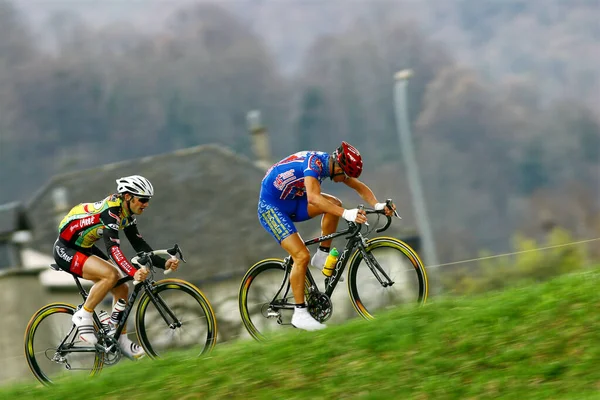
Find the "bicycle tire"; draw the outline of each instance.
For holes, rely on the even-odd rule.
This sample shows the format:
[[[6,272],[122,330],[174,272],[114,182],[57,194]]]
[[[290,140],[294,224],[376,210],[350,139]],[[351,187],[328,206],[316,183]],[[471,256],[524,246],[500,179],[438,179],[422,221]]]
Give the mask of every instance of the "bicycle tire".
[[[284,260],[273,258],[262,260],[252,266],[243,277],[238,296],[238,304],[242,321],[248,333],[257,341],[267,341],[266,333],[272,331],[275,326],[278,330],[282,325],[291,326],[288,321],[291,317],[293,310],[286,310],[282,318],[281,323],[277,322],[277,318],[268,318],[265,314],[267,308],[281,286],[285,273]],[[284,300],[293,302],[293,295],[290,288],[289,292]],[[306,288],[310,287],[310,283],[307,277],[304,284]],[[258,278],[260,275],[263,282],[259,282]],[[283,322],[284,317],[286,322]]]
[[[198,356],[210,352],[216,344],[217,336],[217,323],[215,314],[209,301],[197,287],[186,281],[178,279],[165,279],[155,283],[152,289],[152,294],[160,298],[165,303],[182,325],[178,327],[171,328],[159,313],[148,292],[144,292],[138,304],[136,315],[136,332],[139,341],[149,357],[155,359],[167,351],[180,350],[195,348],[199,352]],[[156,320],[159,325],[150,327]],[[193,315],[189,312],[194,308]]]
[[[408,303],[419,304],[425,304],[428,294],[428,282],[425,267],[416,252],[405,243],[397,239],[389,237],[379,237],[368,240],[365,250],[367,254],[372,255],[391,279],[395,281],[394,285],[384,288],[379,282],[364,260],[364,257],[360,250],[355,251],[349,263],[348,278],[348,288],[350,299],[357,313],[365,319],[374,319],[373,314],[380,312],[385,309]],[[389,258],[384,260],[381,250],[386,251],[385,257]],[[379,261],[375,254],[379,252]]]
[[[65,366],[51,360],[45,355],[53,346],[58,346],[65,338],[72,325],[71,317],[75,313],[76,307],[70,304],[64,303],[53,303],[40,308],[32,317],[29,322],[25,331],[24,343],[25,347],[25,357],[29,367],[34,376],[44,385],[50,385],[56,383],[58,378],[52,379],[49,372],[52,368],[57,371],[62,370],[68,370]],[[51,327],[56,336],[51,338],[39,328],[51,317],[61,314],[68,318],[63,317],[61,323],[55,322]],[[93,363],[90,368],[89,375],[94,376],[102,370],[104,357],[103,353],[95,352]],[[83,357],[82,354],[91,354],[89,353],[67,353],[71,363]],[[79,370],[78,367],[72,370]],[[59,321],[56,317],[54,320]],[[39,331],[40,335],[36,335]],[[81,368],[86,370],[89,368]]]

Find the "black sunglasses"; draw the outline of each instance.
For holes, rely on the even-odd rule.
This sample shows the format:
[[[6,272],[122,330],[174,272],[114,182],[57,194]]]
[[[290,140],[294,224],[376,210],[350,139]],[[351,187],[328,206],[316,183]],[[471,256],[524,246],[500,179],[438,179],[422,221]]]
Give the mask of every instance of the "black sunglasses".
[[[348,179],[349,177],[343,170],[343,169],[340,164],[336,161],[335,160],[335,164],[341,168],[342,170],[342,172],[335,173],[332,175],[332,179],[333,178],[337,176],[342,176],[342,175],[346,178],[344,179]],[[335,171],[335,166],[334,169]]]
[[[145,204],[149,202],[151,198],[147,197],[138,197],[136,196],[139,202]]]

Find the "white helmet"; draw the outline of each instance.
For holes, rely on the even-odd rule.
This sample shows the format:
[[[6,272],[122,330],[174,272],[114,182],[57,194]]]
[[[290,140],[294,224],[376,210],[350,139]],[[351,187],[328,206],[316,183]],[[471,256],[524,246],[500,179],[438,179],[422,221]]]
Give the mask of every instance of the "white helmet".
[[[152,197],[154,193],[153,187],[149,180],[139,175],[131,175],[133,176],[123,177],[116,180],[118,193],[129,193],[136,196],[147,197]]]

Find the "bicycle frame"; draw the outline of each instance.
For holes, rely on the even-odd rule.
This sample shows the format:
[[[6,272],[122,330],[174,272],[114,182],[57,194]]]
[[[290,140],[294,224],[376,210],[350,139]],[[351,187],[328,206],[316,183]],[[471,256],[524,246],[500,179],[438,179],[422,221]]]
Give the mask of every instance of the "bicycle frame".
[[[132,291],[129,296],[127,305],[123,311],[119,322],[112,337],[117,341],[126,325],[126,324],[135,302],[140,293],[145,290],[161,316],[171,329],[181,326],[181,323],[160,297],[154,295],[152,288],[155,281],[152,278],[134,286]],[[111,350],[111,347],[106,348],[98,344],[93,347],[92,346],[80,347],[69,347],[67,352],[95,352],[99,349],[107,352]],[[78,308],[83,306],[88,296],[87,292],[83,287],[79,279],[76,275],[72,275],[83,299],[83,303]],[[59,351],[62,350],[65,343],[75,329],[74,325],[58,347]],[[113,288],[132,280],[132,277],[125,277],[116,282]],[[93,317],[96,326],[102,327],[99,317],[94,312]],[[105,336],[108,334],[103,329],[99,329],[99,336]]]
[[[374,259],[373,256],[366,252],[367,241],[360,232],[362,226],[350,222],[347,229],[330,234],[321,236],[305,241],[304,244],[308,246],[341,236],[351,234],[346,239],[346,244],[338,259],[334,268],[333,274],[325,279],[325,293],[330,299],[344,271],[352,253],[357,249],[362,253],[364,259],[371,270],[382,285],[389,286],[394,283]],[[276,300],[285,287],[284,300],[290,291],[290,276],[293,263],[291,256],[287,256],[284,260],[285,274],[281,285],[270,304],[271,306],[275,306],[279,309],[294,309],[296,304]],[[307,289],[311,293],[319,290],[318,286],[310,271],[307,267],[306,276],[310,284]],[[382,280],[378,273],[382,274],[387,281]],[[389,224],[378,232],[386,229]]]

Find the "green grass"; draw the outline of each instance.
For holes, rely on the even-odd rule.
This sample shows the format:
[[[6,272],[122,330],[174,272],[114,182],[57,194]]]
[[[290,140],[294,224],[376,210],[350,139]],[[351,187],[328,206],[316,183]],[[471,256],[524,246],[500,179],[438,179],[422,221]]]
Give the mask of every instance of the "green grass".
[[[95,379],[72,379],[59,387],[45,388],[35,384],[0,388],[1,399],[145,399],[383,399],[600,399],[600,270],[575,275],[564,276],[550,282],[469,298],[437,299],[420,308],[395,310],[373,321],[354,320],[313,334],[291,329],[263,344],[247,340],[218,345],[208,357],[199,359],[183,354],[171,354],[166,359],[155,361],[146,359],[133,363],[126,360],[105,370]]]

